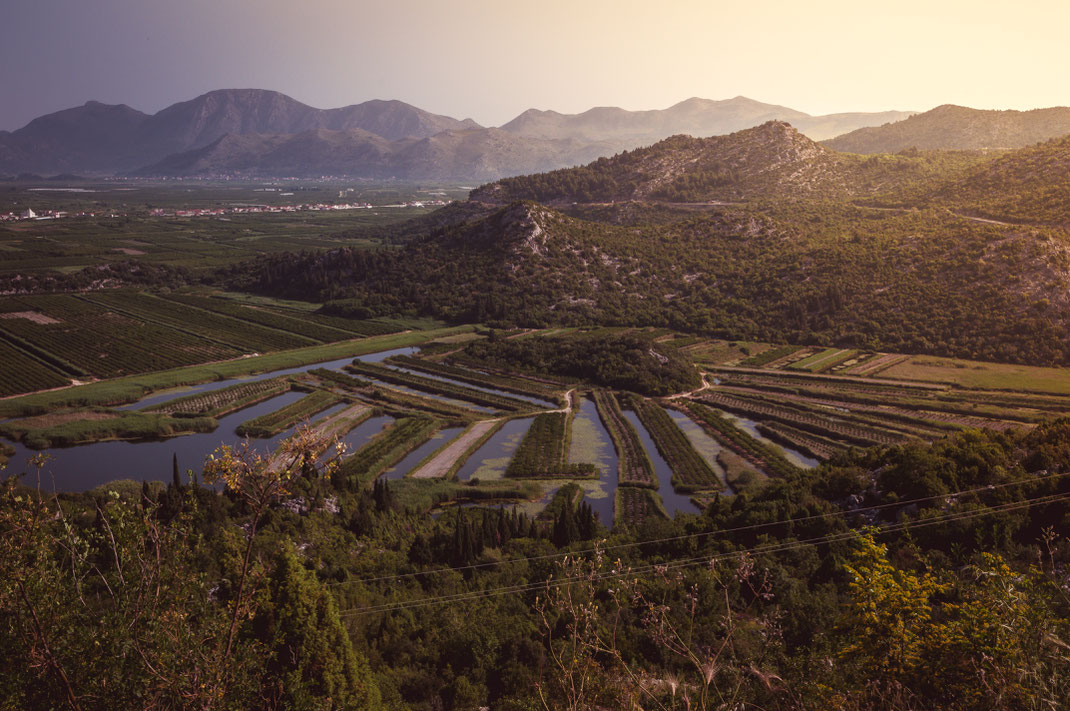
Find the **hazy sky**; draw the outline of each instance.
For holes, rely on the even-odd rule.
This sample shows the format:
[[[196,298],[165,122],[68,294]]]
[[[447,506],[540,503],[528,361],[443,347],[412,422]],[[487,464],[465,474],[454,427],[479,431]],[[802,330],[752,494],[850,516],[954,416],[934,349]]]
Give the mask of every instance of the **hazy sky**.
[[[742,95],[816,114],[842,111],[925,110],[946,102],[981,108],[1029,108],[1070,104],[1070,0],[895,0],[877,3],[864,0],[660,0],[637,2],[626,0],[391,0],[4,0],[0,14],[0,129],[15,129],[41,114],[94,100],[127,104],[148,113],[219,87],[276,89],[313,106],[331,108],[375,98],[396,98],[439,113],[497,126],[529,107],[575,112],[603,104],[632,109],[663,108],[694,95],[717,100]]]

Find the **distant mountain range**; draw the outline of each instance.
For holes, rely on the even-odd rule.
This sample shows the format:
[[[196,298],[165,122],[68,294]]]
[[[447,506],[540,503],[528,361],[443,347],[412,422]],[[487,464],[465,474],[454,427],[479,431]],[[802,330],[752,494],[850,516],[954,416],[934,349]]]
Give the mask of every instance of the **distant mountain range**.
[[[550,138],[572,138],[591,141],[615,140],[628,144],[629,148],[649,144],[670,136],[680,134],[701,137],[726,134],[773,120],[786,121],[814,140],[830,138],[863,126],[871,126],[907,118],[912,112],[891,111],[876,113],[843,113],[817,117],[785,107],[763,103],[740,96],[732,99],[716,101],[692,97],[664,110],[630,111],[614,107],[598,107],[579,114],[568,114],[530,109],[500,128],[516,135]]]
[[[480,128],[475,122],[436,115],[398,101],[372,101],[337,109],[316,109],[275,91],[245,89],[214,91],[148,115],[124,105],[105,105],[97,102],[39,117],[17,131],[0,135],[0,172],[64,172],[113,173],[130,171],[161,160],[171,154],[204,147],[226,136],[298,134],[319,129],[366,132],[389,141],[407,137],[428,137],[445,131]]]
[[[440,180],[454,179],[478,181],[493,180],[502,176],[551,170],[566,164],[590,161],[614,150],[607,142],[589,143],[575,140],[519,137],[495,127],[463,130],[447,130],[424,138],[404,138],[392,141],[362,129],[342,130],[314,129],[295,134],[226,134],[207,146],[176,154],[131,173],[140,176],[200,176],[223,175],[315,177],[326,175],[348,175],[362,178]]]
[[[1048,109],[1029,112],[992,112],[946,106],[915,116],[907,112],[847,113],[818,116],[741,97],[720,101],[692,98],[663,110],[635,111],[603,106],[576,115],[530,109],[499,128],[485,128],[471,120],[437,115],[399,101],[372,101],[336,109],[316,109],[274,91],[244,89],[214,91],[148,115],[127,106],[92,103],[40,117],[15,132],[0,132],[0,175],[21,173],[162,176],[314,177],[332,175],[384,179],[484,181],[575,166],[681,134],[700,138],[731,133],[773,120],[788,122],[806,136],[840,152],[896,152],[905,148],[1006,148],[1025,145],[1070,132],[1070,109]]]
[[[664,110],[634,111],[604,107],[573,115],[530,109],[500,128],[485,128],[472,121],[437,115],[399,101],[371,101],[338,109],[316,109],[275,91],[246,89],[214,91],[148,115],[125,105],[107,105],[95,102],[43,116],[14,132],[0,132],[0,174],[39,173],[126,174],[172,176],[236,175],[313,177],[327,174],[375,178],[488,180],[576,165],[682,133],[699,136],[724,134],[773,119],[786,120],[817,139],[906,117],[909,113],[843,114],[815,117],[791,109],[739,97],[719,102],[693,98]]]

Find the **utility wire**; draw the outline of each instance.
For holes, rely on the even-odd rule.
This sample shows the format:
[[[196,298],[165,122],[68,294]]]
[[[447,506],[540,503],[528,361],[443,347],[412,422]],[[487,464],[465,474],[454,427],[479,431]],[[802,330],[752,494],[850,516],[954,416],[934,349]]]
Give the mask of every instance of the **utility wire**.
[[[903,507],[932,501],[1003,489],[1007,487],[1041,483],[1068,476],[1070,472],[1035,479],[1007,482],[937,495],[874,505],[848,510],[833,511],[796,518],[674,536],[617,544],[600,548],[592,548],[534,556],[511,558],[466,565],[367,578],[362,578],[326,583],[330,587],[360,583],[370,583],[402,580],[446,573],[480,569],[515,563],[541,561],[573,557],[598,551],[620,550],[655,544],[676,542],[712,536],[718,536],[789,525],[842,516],[846,517],[872,511]]]
[[[400,610],[432,604],[461,601],[517,592],[528,592],[542,588],[558,587],[582,580],[598,580],[641,575],[661,569],[683,568],[701,564],[706,565],[721,560],[740,556],[745,554],[774,553],[805,547],[820,543],[831,543],[854,538],[858,531],[848,531],[799,541],[789,541],[767,544],[749,549],[720,554],[701,556],[658,564],[651,564],[617,573],[598,574],[591,576],[581,576],[472,591],[423,599],[381,604],[360,610],[345,612],[345,616]],[[1070,497],[1070,493],[1043,497],[1025,502],[1016,502],[985,510],[945,516],[920,522],[907,522],[891,525],[879,531],[879,534],[890,533],[909,528],[918,528],[987,515],[1000,511],[1009,511]]]
[[[736,551],[677,560],[609,573],[598,573],[589,576],[583,575],[481,590],[470,591],[414,600],[385,603],[361,609],[344,611],[339,615],[347,617],[397,611],[432,605],[466,601],[474,599],[548,589],[569,585],[582,580],[596,581],[617,579],[625,577],[641,577],[660,570],[680,569],[700,565],[710,565],[718,561],[750,554],[767,554],[778,553],[824,543],[832,543],[852,539],[858,535],[856,529],[797,541],[789,541],[766,544]],[[1027,508],[1038,504],[1051,503],[1070,499],[1070,493],[1061,493],[990,507],[980,510],[952,513],[929,519],[900,522],[888,525],[878,530],[877,534],[882,535],[908,529],[917,529]]]

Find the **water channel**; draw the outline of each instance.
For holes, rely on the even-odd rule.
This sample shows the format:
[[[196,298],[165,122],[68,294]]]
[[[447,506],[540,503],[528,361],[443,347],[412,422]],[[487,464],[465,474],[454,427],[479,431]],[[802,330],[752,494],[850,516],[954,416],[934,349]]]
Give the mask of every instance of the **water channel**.
[[[82,492],[119,479],[168,481],[171,477],[173,457],[177,456],[180,471],[200,470],[207,455],[223,444],[235,445],[242,440],[233,432],[244,421],[267,414],[303,398],[306,393],[290,391],[220,418],[218,426],[214,432],[190,434],[161,440],[124,441],[112,440],[70,447],[58,447],[47,450],[51,458],[42,472],[42,486],[62,491]],[[240,383],[251,382],[323,368],[338,370],[352,362],[353,357],[336,360],[158,392],[120,409],[143,409],[178,397],[209,392]],[[33,483],[37,472],[28,462],[38,451],[29,449],[20,443],[10,442],[16,453],[9,458],[5,474],[27,472],[24,482]],[[372,418],[351,431],[345,438],[351,453],[377,433],[390,418]],[[257,451],[267,454],[294,431],[290,428],[269,438],[250,440]],[[362,361],[377,362],[393,355],[408,355],[416,352],[417,348],[407,347],[358,356]],[[338,404],[318,414],[312,422],[319,421],[343,408],[345,404]]]

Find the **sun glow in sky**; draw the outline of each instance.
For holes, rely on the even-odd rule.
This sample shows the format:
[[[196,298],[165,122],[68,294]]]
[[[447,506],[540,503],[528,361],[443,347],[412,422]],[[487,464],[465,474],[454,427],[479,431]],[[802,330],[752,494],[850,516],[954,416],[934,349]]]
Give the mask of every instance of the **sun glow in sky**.
[[[1031,108],[1070,104],[1070,3],[1065,0],[900,0],[878,3],[855,0],[652,1],[612,0],[453,0],[299,0],[8,0],[0,24],[0,129],[14,130],[38,115],[94,100],[127,104],[148,113],[219,87],[275,89],[313,106],[331,108],[377,98],[403,100],[431,111],[498,126],[531,107],[570,113],[608,104],[633,109],[663,108],[692,96],[721,100],[739,95],[816,114],[846,111],[925,110],[947,102],[981,108]]]

